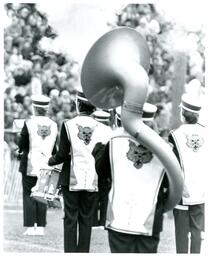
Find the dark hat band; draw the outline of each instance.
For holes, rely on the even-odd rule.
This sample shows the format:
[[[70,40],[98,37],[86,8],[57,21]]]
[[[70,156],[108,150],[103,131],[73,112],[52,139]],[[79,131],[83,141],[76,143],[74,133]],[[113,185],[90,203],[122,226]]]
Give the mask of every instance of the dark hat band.
[[[153,113],[149,112],[143,112],[142,118],[153,118],[155,114],[156,113],[151,112]]]
[[[199,106],[192,105],[186,102],[182,101],[182,108],[183,106],[186,107],[186,108],[191,110],[194,111],[198,111],[202,108]]]
[[[93,115],[93,116],[96,120],[107,121],[109,120],[110,116],[109,117],[103,116],[99,116]]]

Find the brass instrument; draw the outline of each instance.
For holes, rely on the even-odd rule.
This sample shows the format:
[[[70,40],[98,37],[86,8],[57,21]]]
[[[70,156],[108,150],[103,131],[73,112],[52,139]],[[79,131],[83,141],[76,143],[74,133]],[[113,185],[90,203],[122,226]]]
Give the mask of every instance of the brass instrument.
[[[180,165],[171,148],[157,133],[143,123],[142,118],[142,109],[147,97],[148,87],[149,81],[148,74],[150,63],[150,55],[148,46],[145,40],[136,30],[126,27],[122,27],[109,31],[96,41],[89,51],[83,63],[81,74],[81,82],[83,91],[90,102],[99,108],[106,109],[114,108],[118,106],[122,106],[121,117],[122,123],[127,132],[137,139],[137,141],[141,143],[152,151],[160,160],[164,166],[169,180],[169,191],[167,200],[165,206],[166,211],[172,210],[182,197],[183,185],[183,179]]]

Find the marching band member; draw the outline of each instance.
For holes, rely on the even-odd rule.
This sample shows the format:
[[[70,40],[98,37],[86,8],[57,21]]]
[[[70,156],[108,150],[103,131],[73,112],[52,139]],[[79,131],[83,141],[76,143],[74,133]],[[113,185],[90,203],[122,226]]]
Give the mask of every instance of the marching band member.
[[[163,166],[156,156],[126,132],[122,127],[118,127],[110,141],[106,146],[102,159],[96,165],[97,171],[102,179],[107,179],[111,181],[111,187],[108,199],[108,204],[105,227],[108,231],[108,236],[111,253],[156,253],[159,241],[159,235],[162,229],[163,217],[163,207],[166,196],[167,186],[167,178],[165,174]],[[143,113],[143,121],[152,128],[155,129],[153,118],[157,109],[154,105],[145,102]],[[121,126],[121,121],[118,113],[117,118]]]
[[[182,95],[181,110],[181,117],[182,125],[178,128],[172,131],[169,136],[169,140],[173,145],[173,150],[179,160],[184,176],[184,190],[182,198],[180,202],[173,211],[175,224],[175,229],[176,247],[177,253],[188,253],[189,249],[189,242],[188,235],[190,231],[190,253],[200,253],[201,245],[201,233],[204,229],[204,213],[205,191],[205,185],[206,179],[204,166],[199,165],[204,162],[204,157],[207,153],[208,150],[207,145],[207,137],[205,134],[205,128],[201,125],[197,123],[201,107],[199,99],[193,98],[194,97],[187,93]]]
[[[45,168],[50,168],[47,164],[47,160],[55,149],[55,145],[58,131],[56,123],[46,116],[49,105],[50,100],[51,99],[44,95],[33,95],[32,98],[32,103],[34,112],[34,116],[27,120],[25,122],[20,135],[19,145],[19,152],[21,157],[19,170],[22,174],[23,196],[23,214],[24,226],[28,227],[24,234],[25,235],[44,235],[44,228],[46,224],[47,205],[36,201],[31,197],[31,190],[36,184],[40,169]]]
[[[70,120],[66,120],[61,127],[59,148],[56,154],[48,160],[50,166],[63,163],[63,167],[60,176],[59,184],[62,186],[62,190],[64,203],[64,252],[89,252],[90,246],[91,232],[94,212],[97,204],[98,180],[95,168],[95,160],[92,154],[93,149],[96,143],[100,141],[104,143],[104,137],[105,140],[109,139],[107,135],[108,131],[108,127],[95,120],[91,115],[95,109],[87,100],[83,92],[78,92],[77,97],[77,104],[78,116]]]

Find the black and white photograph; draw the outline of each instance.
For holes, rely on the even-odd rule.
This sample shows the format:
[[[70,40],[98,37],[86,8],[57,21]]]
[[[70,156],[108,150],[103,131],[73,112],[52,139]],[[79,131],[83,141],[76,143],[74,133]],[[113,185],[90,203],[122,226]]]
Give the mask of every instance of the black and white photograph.
[[[207,179],[208,166],[206,160],[208,149],[208,98],[206,73],[207,47],[206,1],[84,1],[67,0],[37,1],[5,1],[0,5],[2,16],[1,68],[2,132],[2,211],[1,250],[3,254],[10,253],[107,253],[190,254],[194,253],[208,255],[208,239],[207,204],[208,200]]]

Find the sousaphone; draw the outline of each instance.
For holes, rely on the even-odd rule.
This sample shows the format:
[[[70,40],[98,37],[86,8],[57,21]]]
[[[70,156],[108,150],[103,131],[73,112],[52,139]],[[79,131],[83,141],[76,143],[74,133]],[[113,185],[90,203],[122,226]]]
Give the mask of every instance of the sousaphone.
[[[178,161],[171,149],[170,145],[163,140],[156,132],[143,123],[142,118],[142,111],[144,103],[147,99],[147,95],[149,82],[148,74],[150,63],[150,55],[148,46],[145,40],[136,30],[125,27],[121,27],[108,32],[96,41],[89,51],[83,63],[81,74],[81,82],[83,91],[90,102],[99,108],[106,109],[111,109],[122,105],[121,116],[122,124],[126,131],[134,137],[140,143],[141,143],[154,153],[161,161],[166,171],[169,183],[169,191],[167,200],[165,204],[165,210],[168,211],[174,208],[181,198],[183,190],[183,179],[181,169]]]

